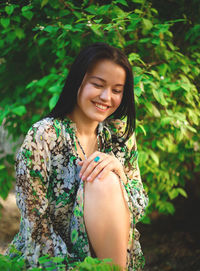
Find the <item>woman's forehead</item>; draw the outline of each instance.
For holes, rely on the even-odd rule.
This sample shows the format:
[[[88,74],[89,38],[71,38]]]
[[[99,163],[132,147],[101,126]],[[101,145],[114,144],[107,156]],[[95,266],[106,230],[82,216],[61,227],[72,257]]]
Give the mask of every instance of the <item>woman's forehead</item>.
[[[87,73],[87,77],[90,78],[91,78],[104,81],[118,81],[118,84],[124,84],[126,75],[125,69],[121,66],[110,60],[104,59],[102,60],[100,60],[94,64],[91,70]]]

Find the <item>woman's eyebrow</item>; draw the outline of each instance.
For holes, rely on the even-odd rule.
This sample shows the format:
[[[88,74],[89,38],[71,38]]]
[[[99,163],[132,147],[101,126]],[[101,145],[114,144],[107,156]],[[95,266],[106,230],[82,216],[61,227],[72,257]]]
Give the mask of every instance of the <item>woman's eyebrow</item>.
[[[97,76],[91,76],[88,78],[92,78],[102,80],[100,81],[105,82],[107,81]]]
[[[106,79],[105,81],[103,78],[96,76],[91,76],[88,78],[92,78],[97,79],[105,83],[106,83]],[[124,84],[117,84],[114,86],[123,86],[124,88]]]

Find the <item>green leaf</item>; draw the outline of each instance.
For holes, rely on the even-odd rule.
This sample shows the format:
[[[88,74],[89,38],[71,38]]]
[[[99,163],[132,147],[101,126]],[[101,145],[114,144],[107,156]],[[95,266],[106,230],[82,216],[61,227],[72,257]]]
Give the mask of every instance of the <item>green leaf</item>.
[[[91,5],[84,10],[92,14],[96,14],[98,10],[96,5]]]
[[[143,164],[148,160],[149,156],[146,152],[142,151],[140,151],[139,154],[139,164]]]
[[[152,29],[153,25],[151,21],[147,19],[143,18],[143,21],[144,29],[148,31]]]
[[[42,0],[41,4],[41,8],[42,8],[47,4],[49,0]]]
[[[61,88],[60,85],[55,85],[51,87],[47,90],[51,93],[57,93],[57,94],[61,92]]]
[[[100,7],[98,7],[98,15],[103,15],[109,11],[111,5],[107,4],[109,5],[103,5]]]
[[[16,32],[12,31],[10,31],[7,35],[7,40],[10,44],[13,43],[16,38]]]
[[[152,112],[154,116],[160,118],[161,115],[159,111],[156,106],[152,104]]]
[[[59,98],[59,95],[55,94],[57,95],[55,95],[51,98],[49,102],[49,107],[51,111],[55,106]]]
[[[72,25],[68,24],[66,24],[66,26],[65,24],[63,28],[66,30],[72,30],[73,29]]]
[[[158,70],[159,68],[159,74],[163,76],[166,76],[166,73],[169,68],[169,64],[168,66],[166,63],[162,63],[164,64],[159,65]]]
[[[157,15],[158,15],[158,11],[154,8],[151,8],[151,11]]]
[[[27,111],[26,112],[26,107],[24,106],[19,106],[14,108],[11,110],[14,114],[15,114],[19,116],[20,116],[24,115]]]
[[[187,129],[192,132],[195,133],[197,133],[197,130],[193,127],[189,125],[187,125]]]
[[[1,25],[5,28],[7,28],[10,24],[10,19],[8,18],[1,18],[0,22],[1,20]]]
[[[164,106],[167,106],[168,104],[165,99],[164,96],[164,95],[161,89],[156,90],[156,89],[151,90],[153,91],[153,94],[157,101]]]
[[[137,86],[137,87],[134,88],[134,92],[139,98],[140,94],[141,96],[142,90],[141,88]]]
[[[21,10],[23,13],[29,11],[33,8],[31,5],[28,5],[23,7],[22,8]]]
[[[155,38],[151,40],[151,43],[157,45],[161,44],[160,43],[160,39],[159,38]]]
[[[165,209],[169,212],[167,213],[174,214],[175,210],[175,209],[172,203],[168,202],[165,203]]]
[[[179,194],[179,192],[177,188],[172,189],[169,193],[169,196],[171,200],[175,199]]]
[[[187,198],[188,197],[186,191],[185,190],[181,188],[177,188],[179,192],[183,197]]]
[[[134,85],[136,85],[142,80],[142,76],[140,74],[139,76],[135,76],[134,79]]]
[[[5,9],[6,13],[9,15],[11,15],[12,14],[14,10],[14,6],[12,5],[8,5],[10,6],[6,6]]]
[[[146,136],[146,131],[143,125],[139,124],[137,127],[141,129],[145,136]]]
[[[151,150],[149,150],[149,153],[154,162],[158,165],[159,165],[159,158],[157,154]]]
[[[142,4],[147,0],[132,0],[133,3],[137,3]]]
[[[56,31],[60,28],[50,25],[48,27],[47,25],[44,29],[44,31],[51,33],[53,33],[58,32]]]
[[[144,39],[140,39],[139,42],[142,43],[146,43],[150,42],[151,39],[149,38],[142,38]]]
[[[128,5],[126,1],[124,0],[117,0],[112,2],[115,4],[119,4],[118,3],[128,7]]]
[[[25,36],[24,30],[21,28],[16,28],[15,31],[16,36],[20,39],[24,38]]]
[[[135,8],[134,13],[138,14],[142,14],[143,12],[143,11],[139,9],[136,9]]]
[[[171,123],[172,121],[172,117],[165,117],[161,119],[161,126],[165,126],[167,123],[167,125]]]
[[[92,24],[90,27],[93,31],[93,32],[99,36],[102,36],[104,34],[99,30],[101,26],[101,25]]]
[[[31,11],[24,11],[26,12],[22,12],[22,15],[27,19],[30,21],[34,15],[35,14]]]
[[[134,61],[132,62],[138,61],[145,65],[145,62],[141,61],[143,60],[141,59],[139,54],[135,53],[131,53],[128,57],[128,58],[130,62]],[[134,79],[135,81],[135,78]]]
[[[151,103],[147,101],[146,100],[144,104],[148,111],[156,117],[160,117],[160,113],[156,106],[155,106]]]

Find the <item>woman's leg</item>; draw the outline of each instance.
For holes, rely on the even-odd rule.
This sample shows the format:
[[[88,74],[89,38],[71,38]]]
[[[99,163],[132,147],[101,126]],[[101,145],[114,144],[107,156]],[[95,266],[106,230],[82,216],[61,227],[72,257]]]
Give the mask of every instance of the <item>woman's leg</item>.
[[[126,267],[126,263],[127,249],[130,225],[129,218],[129,212],[128,207],[123,196],[123,193],[118,176],[111,171],[109,175],[102,180],[96,180],[96,179],[92,182],[86,182],[85,185],[84,214],[84,218],[87,231],[91,244],[98,258],[102,259],[107,258],[112,258],[114,262],[124,268]]]

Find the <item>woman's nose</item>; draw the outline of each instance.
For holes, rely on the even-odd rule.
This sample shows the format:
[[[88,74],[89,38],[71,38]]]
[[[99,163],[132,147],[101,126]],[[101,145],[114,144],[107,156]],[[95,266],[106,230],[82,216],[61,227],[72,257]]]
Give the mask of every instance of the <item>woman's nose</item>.
[[[103,90],[100,95],[100,98],[103,100],[109,101],[111,97],[110,89],[108,88],[107,88]]]

